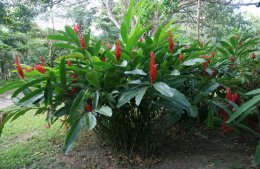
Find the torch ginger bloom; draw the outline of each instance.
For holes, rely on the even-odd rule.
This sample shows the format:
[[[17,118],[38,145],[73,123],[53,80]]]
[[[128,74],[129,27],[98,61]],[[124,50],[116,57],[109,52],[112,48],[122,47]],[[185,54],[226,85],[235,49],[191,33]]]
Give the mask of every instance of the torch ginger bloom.
[[[86,103],[85,110],[87,112],[91,112],[92,110],[92,105],[88,103],[87,105]]]
[[[179,56],[180,64],[182,64],[183,58],[183,54],[181,52]]]
[[[172,34],[170,30],[168,32],[168,42],[170,53],[172,53],[174,48],[174,43],[172,38]]]
[[[81,49],[85,50],[86,48],[86,43],[83,35],[80,35],[80,43]]]
[[[77,35],[78,33],[79,35],[80,27],[77,23],[76,25],[74,25],[73,29]]]
[[[69,59],[67,62],[68,67],[69,66],[71,66],[71,61]]]
[[[40,55],[39,59],[41,63],[41,64],[39,65],[44,66],[44,63],[42,55]]]
[[[116,57],[116,61],[119,62],[121,55],[121,48],[119,40],[116,40],[115,44],[116,43],[115,53]]]
[[[256,54],[254,52],[251,57],[252,57],[253,61],[256,57]]]
[[[19,78],[25,79],[24,76],[24,74],[21,66],[19,60],[18,55],[15,59],[16,71],[17,69],[18,75],[21,77]]]
[[[151,52],[150,55],[150,83],[153,84],[156,78],[156,70],[157,72],[155,61],[154,52]]]

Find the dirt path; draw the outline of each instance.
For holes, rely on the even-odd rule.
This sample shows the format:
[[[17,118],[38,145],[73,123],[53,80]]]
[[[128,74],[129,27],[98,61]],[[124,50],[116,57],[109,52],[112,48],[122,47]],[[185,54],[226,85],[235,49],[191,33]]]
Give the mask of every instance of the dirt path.
[[[0,109],[6,108],[12,105],[13,103],[11,99],[11,93],[9,92],[5,93],[0,95]]]

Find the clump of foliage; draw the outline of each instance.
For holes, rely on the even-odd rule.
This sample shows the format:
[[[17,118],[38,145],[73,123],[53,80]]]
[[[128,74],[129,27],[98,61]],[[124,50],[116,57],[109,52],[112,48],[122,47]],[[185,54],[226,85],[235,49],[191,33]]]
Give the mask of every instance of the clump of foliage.
[[[42,57],[38,65],[31,66],[21,64],[16,57],[16,68],[21,80],[11,83],[0,89],[0,93],[16,88],[11,98],[17,98],[17,105],[22,107],[6,114],[0,126],[0,134],[5,123],[11,119],[15,119],[32,109],[37,109],[36,114],[47,113],[46,124],[47,129],[60,118],[68,129],[63,152],[67,154],[72,147],[74,142],[82,127],[86,127],[95,131],[99,137],[109,145],[116,147],[131,156],[135,151],[142,152],[147,156],[153,153],[157,145],[164,136],[164,129],[182,120],[199,118],[205,120],[208,127],[212,127],[216,124],[222,124],[223,131],[228,132],[235,130],[249,133],[259,138],[259,128],[252,127],[247,123],[249,118],[259,122],[257,108],[259,98],[242,103],[249,98],[244,93],[248,91],[246,87],[259,73],[259,58],[257,54],[258,50],[255,46],[259,43],[259,39],[248,36],[242,37],[235,35],[225,41],[221,41],[216,46],[195,40],[189,44],[181,44],[175,36],[173,36],[176,28],[172,26],[173,21],[159,26],[153,37],[149,35],[150,26],[142,25],[141,18],[137,19],[135,26],[131,26],[132,19],[136,11],[140,12],[142,1],[134,5],[134,1],[132,0],[122,23],[120,31],[120,39],[116,40],[113,46],[99,40],[91,39],[90,32],[84,33],[77,24],[73,28],[66,26],[64,31],[59,31],[59,34],[49,35],[49,39],[57,41],[53,46],[69,50],[68,54],[58,57],[55,61],[56,65],[52,68],[45,66]],[[17,97],[19,93],[25,93],[22,98]],[[255,80],[253,86],[257,86],[259,80]]]

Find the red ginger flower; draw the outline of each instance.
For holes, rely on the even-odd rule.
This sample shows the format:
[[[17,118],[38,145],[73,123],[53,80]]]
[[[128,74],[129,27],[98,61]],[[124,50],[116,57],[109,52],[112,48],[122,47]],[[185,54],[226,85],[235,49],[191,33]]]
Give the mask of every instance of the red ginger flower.
[[[172,53],[174,48],[174,43],[172,38],[172,34],[170,30],[168,32],[168,42],[170,53]]]
[[[83,35],[80,35],[80,43],[81,49],[85,50],[86,48],[86,43]]]
[[[108,43],[107,46],[107,47],[110,51],[111,47],[111,44]]]
[[[47,71],[46,70],[42,65],[35,65],[34,68],[39,72],[43,74]]]
[[[21,66],[19,60],[18,55],[15,59],[16,69],[18,73],[18,75],[21,77],[19,78],[25,79],[24,76],[24,74]]]
[[[150,63],[150,82],[152,85],[155,80],[156,78],[156,70],[157,72],[155,61],[154,53],[153,50],[150,54],[150,60],[151,58]]]
[[[44,66],[44,63],[42,55],[40,55],[39,59],[41,63],[41,64],[39,65]]]
[[[87,103],[85,107],[85,111],[87,112],[91,112],[92,110],[92,105],[88,103]]]
[[[256,57],[256,54],[254,52],[251,57],[252,57],[253,61]]]
[[[143,38],[141,37],[140,36],[139,42],[143,42]]]
[[[68,67],[69,66],[71,66],[71,61],[69,59],[67,62]]]
[[[72,94],[75,94],[77,90],[75,89],[77,88],[72,88],[71,91]]]
[[[119,62],[121,55],[121,50],[120,41],[118,40],[116,40],[115,44],[116,42],[115,56],[116,54],[116,61]]]
[[[102,61],[105,62],[106,62],[106,57],[102,57]]]
[[[180,64],[182,64],[183,56],[183,54],[181,52],[179,56]]]
[[[211,54],[212,57],[213,59],[215,54],[214,51],[211,52],[212,56]]]
[[[234,62],[235,61],[235,57],[233,56],[230,57],[231,62]]]
[[[77,35],[78,33],[79,35],[80,27],[77,23],[76,25],[74,25],[73,29]]]

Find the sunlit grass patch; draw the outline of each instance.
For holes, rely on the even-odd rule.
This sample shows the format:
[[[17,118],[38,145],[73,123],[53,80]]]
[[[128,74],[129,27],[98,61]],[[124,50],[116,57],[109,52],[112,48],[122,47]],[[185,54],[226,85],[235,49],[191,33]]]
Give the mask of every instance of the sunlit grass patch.
[[[60,128],[60,123],[56,123],[52,125],[50,129],[46,129],[44,126],[46,123],[45,119],[47,115],[40,115],[34,116],[34,112],[30,111],[16,120],[12,122],[8,122],[5,126],[1,137],[0,138],[0,168],[20,168],[24,167],[37,168],[47,168],[49,164],[56,160],[56,155],[61,149],[63,140],[65,133],[63,128]]]

